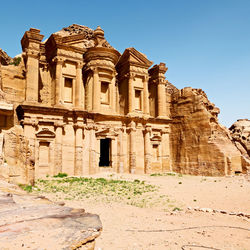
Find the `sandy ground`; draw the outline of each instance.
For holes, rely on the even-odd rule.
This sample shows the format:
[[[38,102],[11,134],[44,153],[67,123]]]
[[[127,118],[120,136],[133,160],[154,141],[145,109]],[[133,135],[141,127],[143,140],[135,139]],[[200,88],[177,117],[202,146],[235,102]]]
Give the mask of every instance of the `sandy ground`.
[[[190,249],[198,250],[196,249],[243,250],[250,249],[250,228],[249,224],[250,220],[245,218],[227,214],[202,212],[186,209],[189,207],[193,207],[209,208],[231,212],[242,212],[250,215],[250,182],[244,176],[226,177],[219,177],[171,176],[159,176],[114,174],[111,178],[125,179],[132,180],[137,179],[144,180],[148,183],[160,186],[160,193],[167,195],[175,206],[183,210],[174,213],[168,212],[171,208],[162,207],[152,208],[140,208],[129,205],[114,203],[102,203],[85,200],[79,201],[65,201],[66,205],[76,207],[84,208],[88,212],[99,214],[103,225],[103,231],[96,243],[96,250],[110,250],[114,249],[129,250],[142,250],[181,249],[185,250]],[[107,177],[109,174],[102,173],[91,177]],[[46,196],[55,200],[55,196],[50,194]]]

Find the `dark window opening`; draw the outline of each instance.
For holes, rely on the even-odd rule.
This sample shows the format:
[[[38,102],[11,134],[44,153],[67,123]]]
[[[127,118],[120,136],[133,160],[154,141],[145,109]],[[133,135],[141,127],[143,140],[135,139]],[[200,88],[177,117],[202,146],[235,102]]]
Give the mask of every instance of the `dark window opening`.
[[[101,139],[100,142],[100,157],[99,166],[106,167],[111,166],[111,139],[107,138],[108,139]]]
[[[64,102],[67,103],[72,103],[73,101],[73,80],[74,79],[70,78],[65,77],[64,90]]]
[[[240,171],[235,171],[236,176],[237,175],[243,173]]]

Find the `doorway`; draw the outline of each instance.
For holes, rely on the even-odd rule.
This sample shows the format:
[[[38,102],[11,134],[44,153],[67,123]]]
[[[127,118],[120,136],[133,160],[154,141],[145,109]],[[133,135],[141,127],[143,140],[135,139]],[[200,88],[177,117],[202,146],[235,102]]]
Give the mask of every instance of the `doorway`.
[[[102,167],[107,167],[111,166],[111,139],[109,138],[105,138],[107,139],[100,139],[100,157],[99,166]]]
[[[49,172],[49,163],[50,153],[49,151],[50,147],[50,143],[45,141],[40,141],[39,146],[39,160],[38,177],[43,177],[47,174],[51,174]]]

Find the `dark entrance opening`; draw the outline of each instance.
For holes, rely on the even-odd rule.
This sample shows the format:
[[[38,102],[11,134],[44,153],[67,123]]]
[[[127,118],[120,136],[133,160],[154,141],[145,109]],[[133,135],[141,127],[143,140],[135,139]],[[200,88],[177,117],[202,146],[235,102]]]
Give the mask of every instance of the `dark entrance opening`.
[[[100,157],[99,166],[101,166],[106,167],[111,165],[110,157],[111,149],[110,151],[111,146],[110,148],[111,143],[111,139],[107,138],[105,139],[101,139],[100,142]]]

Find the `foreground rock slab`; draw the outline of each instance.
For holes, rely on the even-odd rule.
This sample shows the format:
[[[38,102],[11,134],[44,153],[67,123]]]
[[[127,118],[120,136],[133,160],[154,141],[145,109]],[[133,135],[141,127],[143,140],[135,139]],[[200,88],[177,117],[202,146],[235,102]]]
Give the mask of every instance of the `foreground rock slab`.
[[[99,236],[102,229],[102,225],[98,215],[86,213],[84,209],[75,209],[62,206],[64,204],[56,204],[43,197],[28,195],[20,190],[16,187],[0,180],[0,249],[87,249],[89,250],[94,249],[95,239]]]

